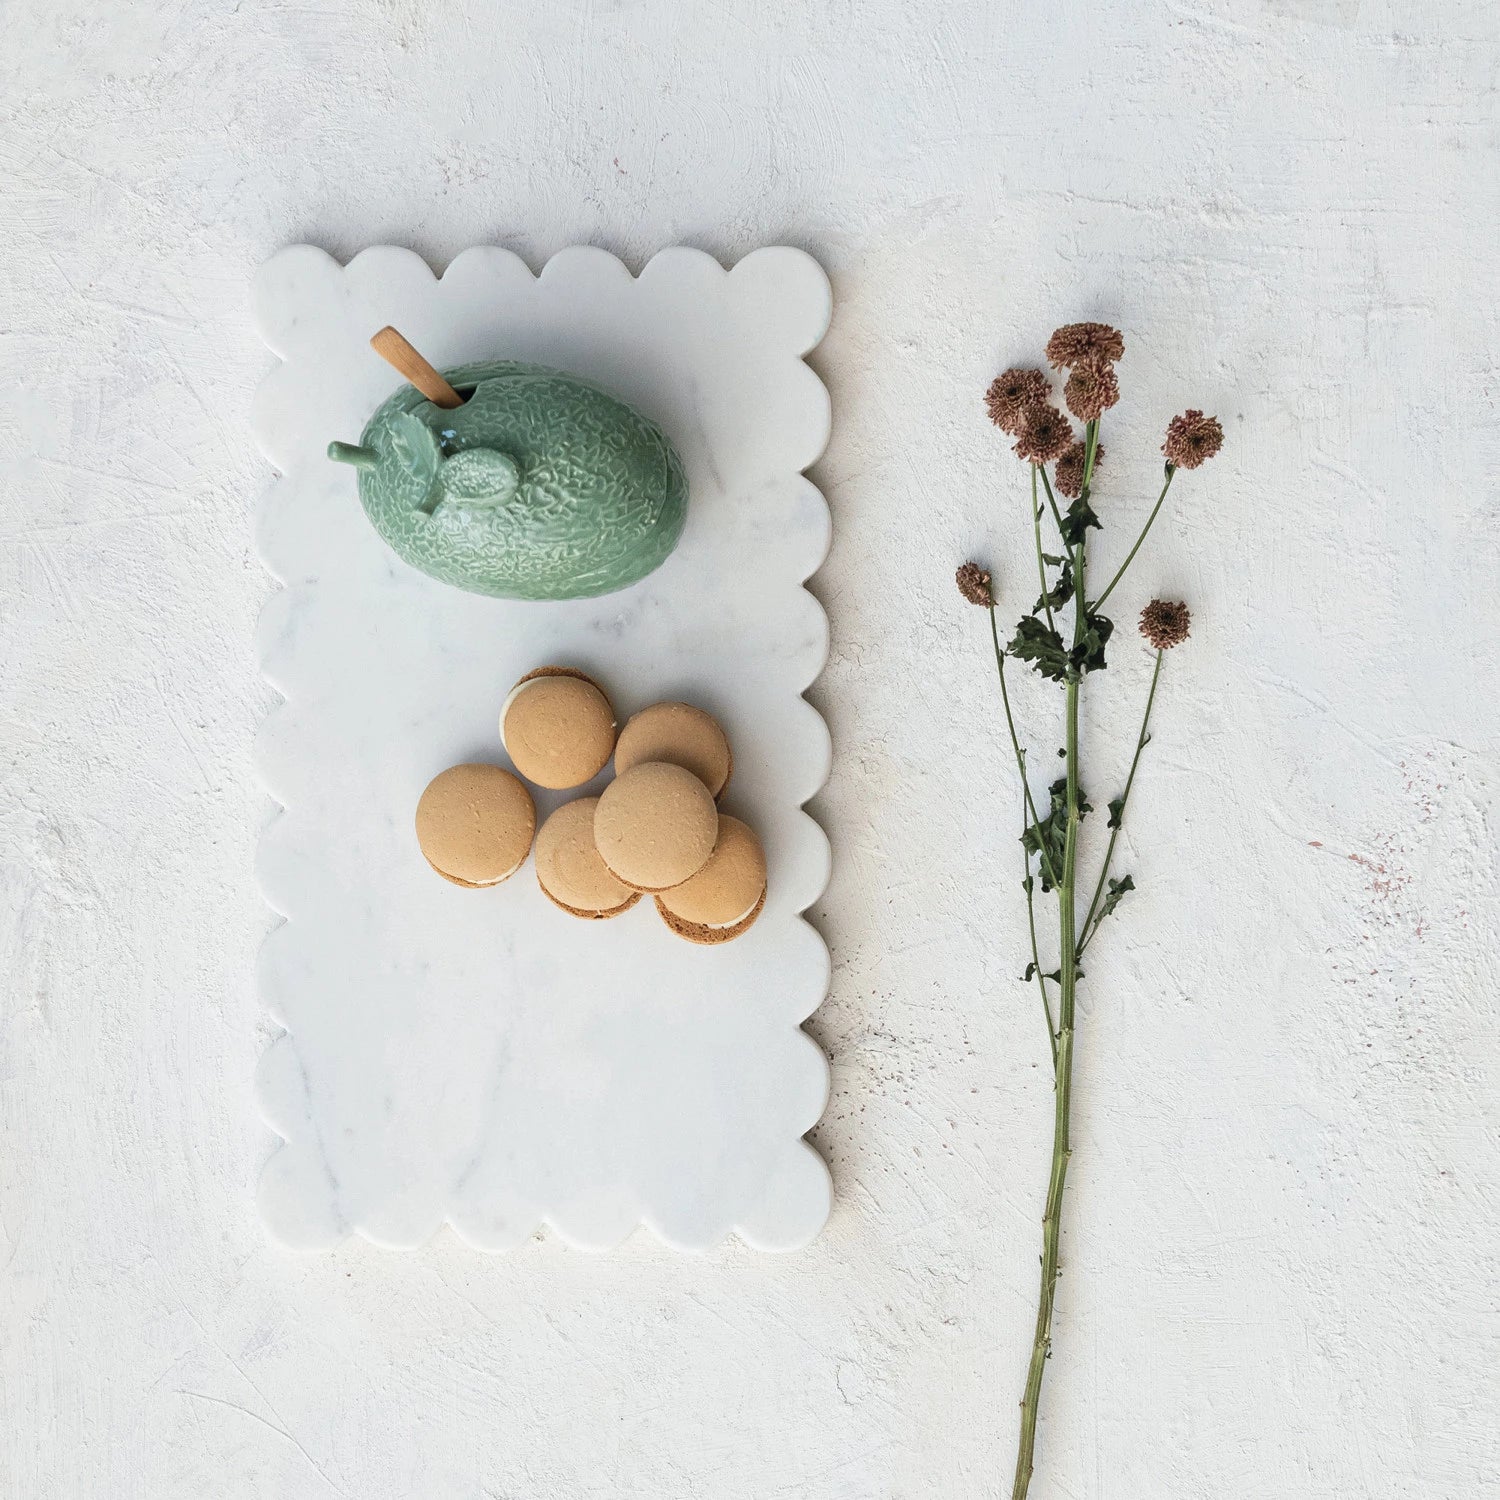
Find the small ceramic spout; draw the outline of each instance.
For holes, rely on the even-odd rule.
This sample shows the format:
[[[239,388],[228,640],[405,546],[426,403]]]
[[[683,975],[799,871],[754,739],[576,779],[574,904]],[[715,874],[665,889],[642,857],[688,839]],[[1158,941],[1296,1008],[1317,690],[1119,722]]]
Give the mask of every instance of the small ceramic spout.
[[[327,455],[331,460],[351,465],[361,469],[374,468],[378,461],[378,452],[373,448],[335,441],[328,444]]]

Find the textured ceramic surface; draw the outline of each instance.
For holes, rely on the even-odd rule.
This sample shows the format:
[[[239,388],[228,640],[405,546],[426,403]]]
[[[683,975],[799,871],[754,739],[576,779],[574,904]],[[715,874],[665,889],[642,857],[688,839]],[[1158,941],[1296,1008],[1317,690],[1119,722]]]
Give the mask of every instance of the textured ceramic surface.
[[[265,1053],[257,1084],[265,1119],[286,1140],[263,1172],[258,1201],[273,1236],[296,1247],[329,1246],[355,1231],[387,1247],[417,1247],[446,1220],[475,1247],[507,1249],[548,1223],[576,1246],[607,1248],[643,1222],[680,1249],[702,1249],[733,1233],[761,1248],[794,1248],[815,1234],[829,1210],[829,1174],[803,1138],[826,1104],[827,1062],[799,1027],[827,989],[828,951],[800,914],[825,888],[828,843],[801,806],[825,781],[830,754],[824,721],[800,696],[826,661],[826,619],[802,583],[823,560],[830,532],[826,502],[801,471],[821,454],[829,429],[828,394],[801,358],[823,334],[831,303],[824,273],[800,250],[763,249],[728,270],[696,250],[662,251],[634,278],[615,257],[589,248],[561,252],[535,277],[515,255],[488,247],[463,253],[439,279],[411,252],[372,248],[344,267],[316,248],[290,247],[261,268],[255,299],[263,336],[283,359],[258,392],[254,425],[281,478],[264,499],[258,528],[262,555],[285,587],[267,603],[259,640],[265,674],[288,700],[267,719],[257,748],[265,783],[284,809],[262,837],[258,870],[267,899],[288,919],[265,943],[260,992],[285,1033]],[[540,605],[465,594],[400,564],[360,514],[353,469],[327,462],[328,435],[356,431],[396,382],[366,341],[385,322],[399,326],[439,366],[465,365],[497,350],[587,379],[658,422],[681,457],[694,499],[680,543],[663,565],[635,586],[602,598]],[[543,897],[530,866],[493,891],[463,891],[434,877],[416,848],[411,815],[434,772],[468,758],[505,761],[495,730],[500,703],[517,677],[546,661],[577,664],[611,689],[620,719],[662,697],[701,703],[727,728],[737,761],[724,809],[753,823],[766,842],[771,890],[764,915],[741,941],[707,950],[674,938],[646,903],[609,923],[580,923]],[[560,796],[538,794],[541,818]]]
[[[334,441],[328,454],[359,468],[359,496],[374,527],[403,560],[434,578],[471,591],[502,598],[552,600],[592,597],[628,587],[660,566],[681,537],[689,494],[681,462],[659,427],[619,400],[559,371],[497,359],[465,365],[443,373],[467,401],[457,409],[440,409],[408,385],[395,391],[371,418],[356,448]]]

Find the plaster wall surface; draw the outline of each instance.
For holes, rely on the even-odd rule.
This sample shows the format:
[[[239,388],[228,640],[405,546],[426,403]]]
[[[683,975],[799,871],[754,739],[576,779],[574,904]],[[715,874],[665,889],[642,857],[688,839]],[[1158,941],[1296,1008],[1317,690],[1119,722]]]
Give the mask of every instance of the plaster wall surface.
[[[1052,1095],[1036,995],[1024,987],[1017,802],[980,614],[957,601],[951,571],[970,554],[993,566],[1008,610],[1031,598],[1022,472],[978,405],[988,378],[1079,316],[1117,322],[1129,343],[1098,490],[1100,566],[1118,561],[1155,495],[1166,419],[1196,405],[1224,419],[1225,453],[1181,483],[1118,603],[1111,670],[1090,682],[1084,736],[1096,805],[1119,784],[1150,669],[1131,617],[1153,592],[1191,602],[1193,639],[1171,658],[1122,849],[1137,884],[1087,964],[1063,1277],[1035,1500],[1470,1500],[1500,1491],[1500,1227],[1495,824],[1500,767],[1495,248],[1500,14],[1467,0],[1098,0],[1089,6],[871,1],[230,4],[10,0],[0,63],[0,1401],[0,1494],[19,1497],[660,1497],[974,1500],[1006,1492],[1032,1310]],[[834,279],[835,324],[813,361],[834,395],[834,443],[814,473],[833,506],[835,548],[813,585],[832,619],[833,659],[810,695],[832,726],[836,769],[813,810],[834,841],[835,878],[812,915],[834,953],[833,989],[809,1028],[833,1060],[833,1102],[814,1138],[836,1178],[833,1220],[807,1252],[680,1257],[641,1237],[602,1259],[544,1240],[494,1259],[442,1237],[408,1257],[359,1244],[301,1259],[267,1246],[251,1198],[272,1139],[252,1110],[252,1071],[273,1029],[254,992],[255,952],[274,919],[256,894],[251,855],[272,807],[251,772],[252,735],[273,697],[256,672],[252,630],[272,584],[253,554],[249,515],[271,475],[248,439],[247,402],[270,362],[246,315],[252,268],[296,240],[348,257],[368,243],[408,244],[439,267],[472,243],[506,244],[538,268],[559,247],[595,242],[635,266],[681,242],[732,261],[760,244],[802,244]],[[1052,697],[1023,680],[1017,706],[1049,757]]]

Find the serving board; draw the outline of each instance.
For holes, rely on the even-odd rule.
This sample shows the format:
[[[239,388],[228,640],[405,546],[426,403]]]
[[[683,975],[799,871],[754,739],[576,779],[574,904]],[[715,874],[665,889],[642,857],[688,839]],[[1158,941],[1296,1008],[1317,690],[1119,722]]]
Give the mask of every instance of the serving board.
[[[262,672],[285,699],[264,721],[256,749],[265,785],[282,808],[259,842],[259,882],[284,920],[261,950],[259,992],[283,1032],[261,1058],[256,1091],[265,1120],[282,1139],[261,1176],[257,1202],[272,1237],[294,1248],[330,1247],[353,1233],[390,1248],[415,1249],[446,1223],[475,1248],[509,1250],[547,1227],[578,1248],[609,1249],[642,1224],[678,1250],[703,1251],[731,1234],[766,1251],[798,1248],[816,1234],[830,1210],[829,1173],[803,1137],[827,1105],[828,1064],[800,1026],[827,992],[828,951],[801,914],[826,887],[828,841],[803,808],[829,772],[827,727],[801,695],[827,661],[827,620],[803,585],[829,546],[829,509],[803,470],[821,455],[829,432],[829,396],[802,358],[824,334],[832,304],[826,275],[801,250],[757,250],[729,269],[692,248],[665,249],[636,275],[601,249],[568,248],[535,275],[515,254],[488,246],[465,251],[438,278],[418,255],[392,246],[367,249],[344,266],[316,247],[292,246],[261,267],[253,289],[257,326],[280,361],[256,393],[252,425],[280,476],[259,507],[258,549],[280,584],[259,624]],[[424,577],[390,553],[361,513],[354,472],[325,458],[329,440],[357,441],[368,415],[400,382],[367,341],[391,323],[440,367],[500,356],[549,365],[589,380],[653,417],[677,446],[690,480],[689,518],[680,546],[660,569],[628,590],[595,600],[540,604],[483,599]],[[694,702],[718,716],[733,744],[736,771],[722,805],[762,833],[770,869],[765,913],[740,941],[703,949],[672,936],[647,900],[621,918],[589,924],[561,912],[540,894],[531,866],[490,891],[461,890],[434,876],[415,845],[412,814],[423,787],[442,768],[469,759],[508,764],[497,735],[498,708],[515,679],[546,662],[579,666],[609,689],[620,717],[664,697]],[[539,821],[565,795],[537,792]]]

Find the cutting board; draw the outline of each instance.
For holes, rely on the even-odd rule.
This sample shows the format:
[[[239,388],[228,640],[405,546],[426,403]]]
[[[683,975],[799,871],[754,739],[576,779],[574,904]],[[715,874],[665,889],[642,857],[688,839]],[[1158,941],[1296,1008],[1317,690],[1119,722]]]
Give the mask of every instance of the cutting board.
[[[610,253],[582,246],[557,253],[538,274],[502,248],[469,249],[439,277],[411,251],[376,246],[343,265],[316,247],[292,246],[262,266],[253,287],[256,324],[279,362],[256,393],[252,427],[279,477],[259,505],[258,550],[282,587],[268,601],[257,634],[262,672],[285,699],[264,721],[256,750],[265,785],[280,807],[258,845],[259,881],[281,917],[259,956],[259,994],[280,1028],[257,1069],[257,1101],[280,1142],[261,1175],[257,1202],[271,1236],[291,1248],[329,1248],[354,1233],[393,1250],[419,1248],[445,1224],[477,1249],[507,1251],[546,1229],[578,1249],[608,1250],[643,1225],[676,1250],[702,1251],[733,1235],[759,1250],[792,1250],[813,1238],[830,1210],[830,1176],[804,1137],[827,1105],[828,1064],[800,1027],[827,991],[829,954],[802,914],[823,892],[831,864],[826,836],[803,809],[830,770],[827,727],[802,696],[827,661],[826,616],[803,584],[827,554],[830,521],[825,499],[802,472],[823,452],[831,420],[827,391],[803,359],[825,332],[832,304],[827,277],[806,253],[781,246],[753,252],[729,270],[696,249],[665,249],[634,275]],[[488,357],[527,360],[573,373],[624,399],[661,424],[684,460],[691,496],[684,539],[662,568],[629,589],[597,600],[533,604],[472,596],[417,573],[388,550],[362,515],[353,471],[325,458],[329,440],[357,441],[368,415],[400,382],[367,341],[391,323],[441,368]],[[580,667],[608,688],[621,718],[654,700],[680,698],[713,712],[732,739],[736,773],[722,805],[762,833],[770,866],[766,911],[744,938],[700,948],[671,935],[648,900],[618,919],[588,924],[544,899],[530,865],[497,889],[464,891],[434,876],[414,842],[413,808],[431,776],[464,759],[507,762],[496,731],[500,704],[517,677],[549,662]],[[539,819],[565,794],[538,793]]]

